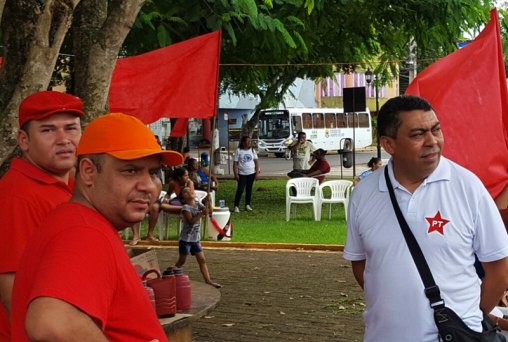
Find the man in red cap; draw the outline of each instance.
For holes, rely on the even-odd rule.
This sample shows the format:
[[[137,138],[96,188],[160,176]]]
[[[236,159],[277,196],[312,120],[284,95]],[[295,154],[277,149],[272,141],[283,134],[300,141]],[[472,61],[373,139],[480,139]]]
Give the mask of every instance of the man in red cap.
[[[149,128],[133,116],[122,114],[107,114],[92,121],[85,130],[77,149],[78,158],[75,189],[71,201],[60,206],[51,212],[30,240],[19,266],[13,292],[11,323],[13,341],[34,340],[75,341],[167,341],[166,336],[158,320],[139,277],[131,263],[118,232],[142,220],[151,204],[158,198],[162,185],[158,175],[162,164],[173,166],[183,163],[183,156],[175,151],[162,150]]]
[[[72,193],[73,181],[69,175],[76,162],[75,150],[81,136],[80,118],[83,114],[83,102],[73,95],[51,91],[42,91],[29,96],[21,102],[19,109],[19,130],[17,138],[23,157],[13,159],[9,170],[0,181],[0,216],[2,220],[0,227],[0,296],[1,300],[0,311],[0,341],[10,341],[8,314],[10,310],[12,286],[21,256],[30,237],[50,211],[58,205],[69,200]]]

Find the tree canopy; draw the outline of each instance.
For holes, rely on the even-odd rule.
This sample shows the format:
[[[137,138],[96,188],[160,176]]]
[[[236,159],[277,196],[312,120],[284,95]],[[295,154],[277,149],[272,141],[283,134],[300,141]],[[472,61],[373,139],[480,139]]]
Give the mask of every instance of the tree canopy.
[[[336,70],[352,71],[356,68],[372,68],[385,82],[395,75],[410,53],[416,54],[421,68],[457,48],[457,43],[465,31],[477,31],[487,20],[491,2],[479,0],[450,1],[444,0],[425,1],[419,0],[396,1],[372,0],[327,1],[279,0],[257,2],[253,0],[221,1],[175,0],[169,6],[166,2],[151,1],[143,7],[134,27],[127,38],[125,46],[127,53],[139,53],[196,35],[221,28],[225,31],[221,57],[221,92],[230,91],[236,94],[251,94],[259,96],[261,101],[258,108],[274,106],[281,102],[284,94],[297,77],[319,78],[333,75]],[[250,121],[251,128],[256,124],[257,116]],[[151,32],[149,39],[145,39],[147,30]],[[410,51],[411,43],[416,47],[416,51]]]
[[[4,143],[0,149],[0,158],[6,156],[15,144],[17,107],[22,98],[31,93],[48,87],[62,44],[66,41],[74,56],[73,93],[83,98],[89,120],[107,111],[107,96],[112,72],[118,55],[135,55],[219,29],[223,30],[221,61],[221,91],[228,90],[238,94],[252,94],[261,97],[260,107],[274,106],[280,101],[284,93],[297,77],[319,78],[333,75],[334,71],[371,67],[386,80],[397,73],[400,65],[410,55],[409,46],[416,46],[416,58],[430,61],[456,49],[456,43],[464,32],[479,29],[487,20],[491,2],[482,0],[308,0],[144,0],[0,0],[1,32],[3,47],[4,66],[0,69],[0,134]]]

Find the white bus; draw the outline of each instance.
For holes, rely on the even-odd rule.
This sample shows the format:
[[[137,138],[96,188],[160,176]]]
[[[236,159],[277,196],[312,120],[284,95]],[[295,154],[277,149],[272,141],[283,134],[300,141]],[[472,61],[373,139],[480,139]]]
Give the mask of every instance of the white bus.
[[[311,140],[315,147],[327,150],[352,150],[353,134],[355,143],[353,148],[363,148],[372,144],[372,128],[370,110],[354,113],[344,113],[343,108],[288,108],[286,109],[266,109],[260,111],[258,127],[258,152],[274,153],[278,157],[283,157],[289,145],[293,143],[299,131],[305,132],[308,140]]]

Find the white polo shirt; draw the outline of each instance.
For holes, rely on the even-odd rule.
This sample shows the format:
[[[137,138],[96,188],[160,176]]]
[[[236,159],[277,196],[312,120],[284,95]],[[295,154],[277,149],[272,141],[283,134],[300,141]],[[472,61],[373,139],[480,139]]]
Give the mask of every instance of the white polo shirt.
[[[411,194],[393,178],[392,160],[387,165],[398,203],[405,218],[420,246],[447,306],[451,308],[473,329],[481,331],[482,313],[479,308],[480,296],[480,281],[474,269],[474,253],[484,262],[495,261],[508,256],[508,236],[498,210],[488,192],[478,178],[471,172],[441,156],[440,163],[434,172]],[[358,184],[352,194],[348,210],[348,233],[343,258],[353,261],[367,260],[364,275],[364,288],[367,308],[364,314],[366,328],[364,341],[369,342],[417,341],[432,342],[438,341],[437,331],[428,299],[424,296],[424,286],[411,256],[392,206],[384,177],[384,166]]]

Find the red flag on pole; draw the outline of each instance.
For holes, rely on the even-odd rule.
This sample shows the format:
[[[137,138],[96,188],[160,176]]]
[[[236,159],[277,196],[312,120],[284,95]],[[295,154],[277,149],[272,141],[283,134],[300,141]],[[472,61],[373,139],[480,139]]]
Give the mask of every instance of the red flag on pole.
[[[508,96],[504,63],[497,12],[494,8],[490,13],[490,21],[477,38],[461,49],[439,60],[420,73],[410,85],[405,93],[422,96],[428,100],[435,109],[445,136],[445,146],[443,152],[445,156],[472,171],[480,178],[494,199],[505,189],[508,183]]]
[[[187,132],[189,118],[177,118],[174,127],[173,126],[170,135],[170,137],[175,138],[180,137],[184,137]]]
[[[141,55],[119,59],[116,64],[113,74],[109,94],[109,107],[111,112],[121,112],[135,116],[147,124],[156,121],[162,117],[171,118],[209,118],[215,115],[217,108],[218,86],[218,75],[221,35],[220,30]]]

